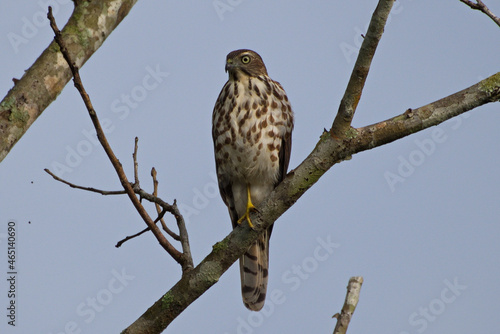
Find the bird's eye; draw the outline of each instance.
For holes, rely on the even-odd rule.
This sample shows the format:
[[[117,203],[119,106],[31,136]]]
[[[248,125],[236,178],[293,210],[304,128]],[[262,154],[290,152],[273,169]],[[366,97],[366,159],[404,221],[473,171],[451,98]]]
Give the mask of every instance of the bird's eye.
[[[243,56],[242,55],[241,62],[244,64],[248,64],[250,61],[250,57],[247,55]]]

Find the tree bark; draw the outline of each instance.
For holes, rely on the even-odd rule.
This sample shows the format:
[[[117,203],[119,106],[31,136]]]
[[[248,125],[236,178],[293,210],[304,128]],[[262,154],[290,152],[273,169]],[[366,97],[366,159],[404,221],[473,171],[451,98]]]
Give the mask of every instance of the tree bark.
[[[348,284],[346,298],[340,314],[338,313],[332,317],[337,318],[337,323],[333,332],[333,334],[345,334],[354,312],[358,304],[361,287],[363,283],[363,277],[359,276],[355,277],[351,277]]]
[[[56,43],[52,42],[30,68],[26,72],[20,80],[16,81],[13,87],[0,103],[0,162],[4,159],[13,147],[45,109],[55,100],[72,76],[70,69],[62,56]],[[88,60],[129,12],[137,0],[122,0],[82,1],[75,1],[75,8],[68,22],[62,31],[63,37],[73,60],[79,68]]]

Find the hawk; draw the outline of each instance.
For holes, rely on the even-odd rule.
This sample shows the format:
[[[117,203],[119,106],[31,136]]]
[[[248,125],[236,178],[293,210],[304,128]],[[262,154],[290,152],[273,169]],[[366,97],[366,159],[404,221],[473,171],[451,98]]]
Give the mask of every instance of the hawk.
[[[212,119],[213,125],[212,132],[219,189],[222,198],[228,209],[233,228],[246,221],[253,227],[249,214],[283,179],[287,172],[290,156],[294,121],[291,106],[283,87],[269,77],[262,59],[255,51],[243,49],[230,52],[227,56],[225,68],[229,78],[219,95],[214,108]],[[241,290],[244,304],[249,310],[258,311],[263,307],[266,295],[268,277],[269,241],[272,229],[271,225],[257,240],[240,259]]]

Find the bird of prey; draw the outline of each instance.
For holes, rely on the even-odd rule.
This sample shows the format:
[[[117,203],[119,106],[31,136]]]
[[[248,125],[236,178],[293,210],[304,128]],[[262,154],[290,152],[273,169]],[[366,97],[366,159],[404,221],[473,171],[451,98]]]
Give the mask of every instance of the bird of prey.
[[[243,49],[230,52],[227,56],[225,68],[229,78],[219,95],[213,111],[212,122],[212,132],[219,189],[222,198],[228,209],[233,228],[246,221],[253,228],[249,213],[283,180],[286,174],[290,157],[294,121],[291,106],[283,87],[269,77],[262,58],[252,50]],[[272,225],[257,240],[240,259],[241,288],[244,306],[253,311],[259,311],[264,306],[268,280],[269,240],[272,229]]]

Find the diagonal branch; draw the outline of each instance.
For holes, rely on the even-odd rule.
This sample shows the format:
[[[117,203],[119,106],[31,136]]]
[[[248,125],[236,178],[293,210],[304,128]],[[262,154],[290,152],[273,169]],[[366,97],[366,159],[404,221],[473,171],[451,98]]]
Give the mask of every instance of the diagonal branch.
[[[56,43],[52,42],[29,69],[25,73],[20,80],[14,80],[14,86],[7,94],[0,103],[0,162],[5,158],[12,148],[47,107],[55,100],[72,76],[70,69],[64,61]],[[75,1],[75,8],[69,20],[62,31],[62,36],[71,55],[78,67],[82,67],[85,63],[97,50],[111,33],[128,14],[138,0],[104,0],[100,1]]]
[[[368,30],[361,46],[360,50],[344,95],[342,99],[336,116],[331,129],[331,134],[337,137],[343,138],[349,135],[349,130],[359,101],[361,97],[362,92],[376,49],[384,31],[385,25],[392,7],[395,0],[381,0],[373,13]]]
[[[240,257],[257,238],[263,230],[268,228],[306,192],[327,170],[347,157],[357,153],[383,145],[438,124],[482,105],[500,100],[500,72],[472,86],[454,94],[419,108],[407,111],[388,120],[354,130],[351,137],[337,140],[325,131],[313,151],[299,166],[290,172],[287,176],[258,207],[258,211],[250,215],[256,229],[251,229],[246,225],[238,226],[224,239],[213,246],[212,252],[191,271],[185,275],[138,319],[121,333],[127,334],[138,333],[160,333],[181,313],[194,301],[219,280],[221,275]]]
[[[129,236],[126,237],[118,242],[117,243],[115,246],[117,248],[121,247],[121,245],[127,241],[139,236],[150,230],[149,226],[148,228],[147,226],[146,228],[139,232],[133,235]],[[159,214],[157,218],[154,221],[155,225],[160,219],[161,221],[163,219],[163,217],[167,211],[166,209],[163,209]]]
[[[189,270],[192,266],[189,261],[184,254],[178,251],[165,237],[140,202],[135,193],[134,189],[128,180],[121,164],[111,148],[107,140],[94,108],[88,95],[83,86],[79,73],[78,66],[73,62],[53,16],[51,7],[49,7],[48,17],[52,28],[54,32],[56,41],[59,46],[64,58],[69,66],[73,75],[73,79],[75,86],[79,92],[84,102],[95,129],[99,141],[115,170],[118,176],[122,186],[138,212],[158,241],[163,248],[182,266],[183,272]]]
[[[117,242],[118,243],[114,246],[117,248],[121,247],[121,245],[127,241],[137,237],[143,234],[148,231],[150,231],[150,229],[151,228],[147,227],[146,228],[139,232],[135,234],[128,236],[121,240]]]
[[[333,316],[333,318],[337,318],[337,323],[334,330],[333,334],[345,334],[354,312],[357,306],[359,299],[360,290],[363,283],[363,277],[359,276],[357,277],[351,277],[348,284],[346,298],[340,314],[338,313]]]
[[[471,8],[475,10],[478,10],[482,12],[492,19],[500,28],[500,17],[498,17],[480,0],[476,0],[476,2],[474,2],[470,0],[459,0],[463,3],[467,5]]]

